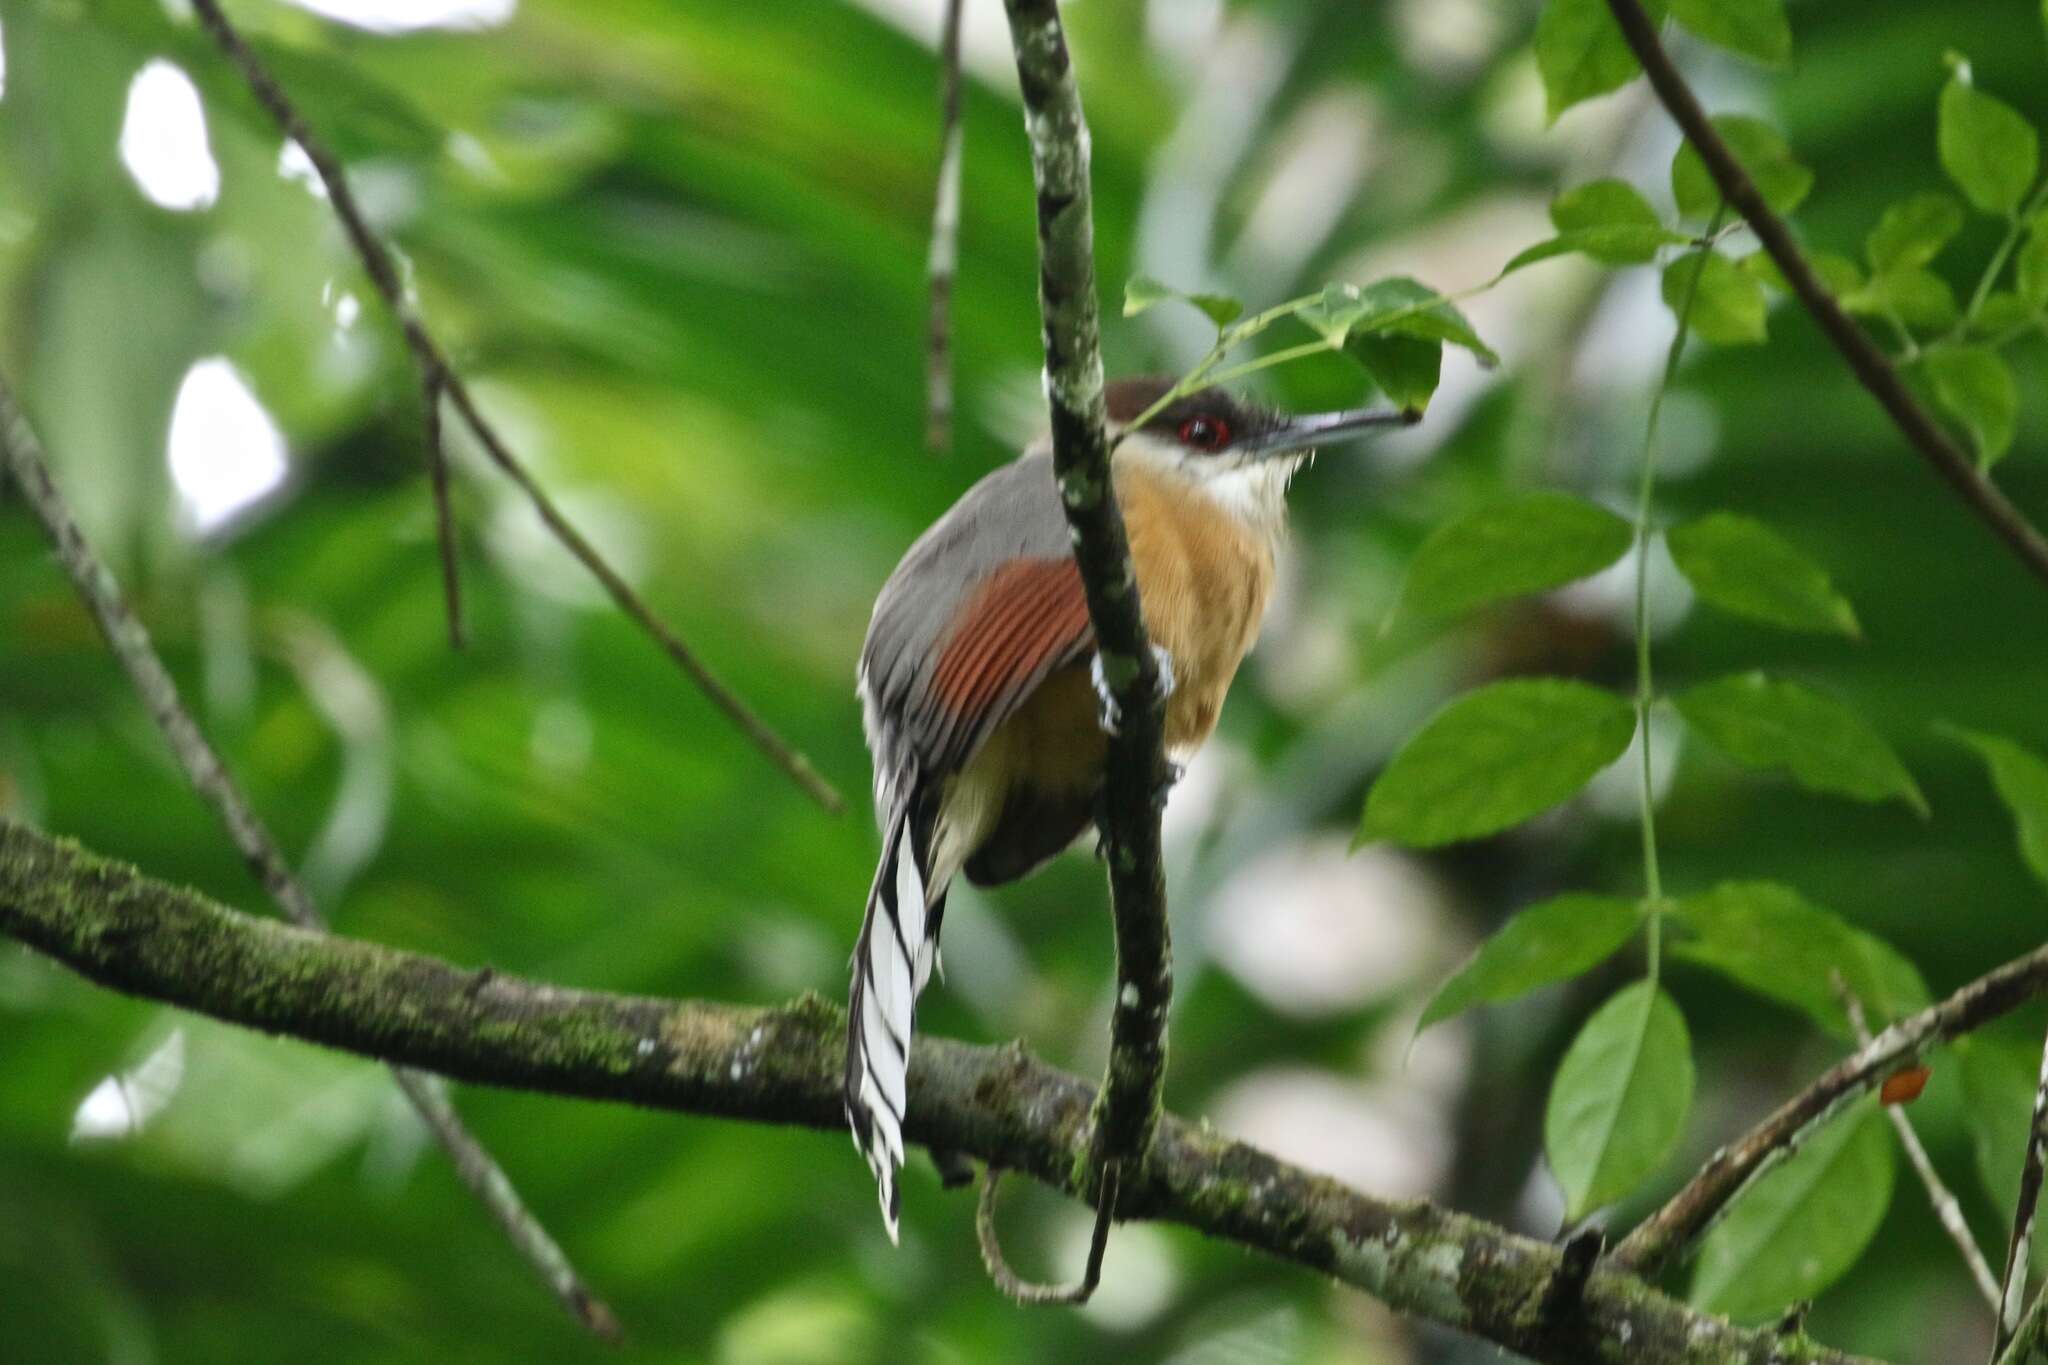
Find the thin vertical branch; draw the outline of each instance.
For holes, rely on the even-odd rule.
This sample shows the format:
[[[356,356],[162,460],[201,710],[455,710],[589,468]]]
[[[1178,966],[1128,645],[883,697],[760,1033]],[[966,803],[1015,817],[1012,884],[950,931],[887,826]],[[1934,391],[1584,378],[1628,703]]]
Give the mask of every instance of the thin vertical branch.
[[[1093,1109],[1094,1142],[1077,1184],[1106,1205],[1121,1174],[1125,1187],[1136,1183],[1158,1121],[1166,1057],[1165,1031],[1172,981],[1161,851],[1159,795],[1169,779],[1163,752],[1162,674],[1145,629],[1126,532],[1111,480],[1092,239],[1088,132],[1055,0],[1006,0],[1031,150],[1040,242],[1040,297],[1055,476],[1072,535],[1103,677],[1121,710],[1121,726],[1109,739],[1102,822],[1111,889],[1118,979],[1106,1080]]]
[[[1793,291],[1846,362],[1858,381],[1875,397],[1907,440],[1974,512],[2036,576],[2048,581],[2048,540],[1957,445],[1912,395],[1886,356],[1842,309],[1812,270],[1784,222],[1771,210],[1753,181],[1716,129],[1663,47],[1639,0],[1606,0],[1625,39],[1642,66],[1656,94],[1700,156],[1722,195],[1747,221]]]
[[[2004,1352],[1996,1357],[1996,1365],[2027,1365],[2037,1352],[2048,1349],[2048,1294],[2039,1294],[2025,1315]]]
[[[422,386],[424,433],[436,518],[436,533],[441,558],[446,614],[451,647],[461,650],[464,646],[460,581],[458,529],[453,509],[447,456],[443,444],[440,406],[443,394],[444,376],[437,368],[424,371]]]
[[[0,379],[0,461],[44,529],[60,563],[195,790],[213,807],[235,846],[288,920],[303,928],[325,933],[326,921],[261,820],[179,697],[176,685],[141,622],[131,611],[111,570],[88,543],[52,477],[39,442],[5,381]],[[619,1340],[620,1328],[610,1309],[584,1286],[563,1252],[523,1204],[508,1177],[463,1125],[432,1076],[393,1067],[398,1084],[453,1160],[458,1174],[505,1231],[517,1252],[577,1319],[605,1340]]]
[[[1903,1105],[1889,1104],[1882,1106],[1923,1185],[1940,1223],[1957,1247],[1974,1281],[1995,1314],[2000,1310],[2001,1288],[1962,1213],[1960,1204],[1939,1176]],[[1868,1047],[1872,1041],[1863,1004],[1837,973],[1831,982],[1848,1016],[1859,1047]]]
[[[398,322],[423,378],[423,386],[442,390],[491,460],[521,490],[550,532],[594,575],[618,607],[652,637],[686,675],[773,763],[827,810],[838,813],[844,801],[803,755],[778,735],[661,620],[569,520],[482,415],[461,376],[452,367],[414,308],[389,248],[376,235],[350,189],[339,160],[316,135],[279,84],[222,12],[217,0],[191,0],[201,22],[284,133],[306,153],[372,285]]]
[[[2021,1328],[2033,1241],[2044,1173],[2044,1155],[2048,1155],[2048,1042],[2044,1042],[2042,1067],[2029,1127],[2029,1134],[2005,1265],[1992,1360],[1998,1361]]]
[[[1676,324],[1659,383],[1647,414],[1634,525],[1635,567],[1633,608],[1636,662],[1636,740],[1640,748],[1639,781],[1639,814],[1646,900],[1648,904],[1648,978],[1654,984],[1660,978],[1661,962],[1662,887],[1655,823],[1654,778],[1650,726],[1655,697],[1648,609],[1648,579],[1657,461],[1657,434],[1664,401],[1680,365],[1689,333],[1689,322],[1714,235],[1725,212],[1725,204],[1718,206],[1686,282],[1676,315]]]
[[[951,450],[955,406],[951,335],[951,302],[957,266],[963,148],[960,36],[963,0],[946,0],[939,52],[941,68],[940,97],[940,157],[927,270],[930,296],[930,325],[927,360],[927,445],[933,454],[943,454]]]

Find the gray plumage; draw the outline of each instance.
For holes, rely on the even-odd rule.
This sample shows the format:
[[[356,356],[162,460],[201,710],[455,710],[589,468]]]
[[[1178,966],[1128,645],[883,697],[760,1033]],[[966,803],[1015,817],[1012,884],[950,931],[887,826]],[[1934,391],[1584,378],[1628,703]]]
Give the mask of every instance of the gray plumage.
[[[877,820],[884,834],[883,850],[854,952],[844,1096],[850,1129],[877,1182],[887,1230],[897,1236],[908,1064],[916,1001],[938,963],[937,943],[948,884],[959,865],[935,865],[939,814],[950,779],[1049,674],[1086,656],[1087,634],[1011,679],[980,707],[961,712],[943,705],[934,690],[937,666],[964,607],[994,571],[1018,560],[1061,560],[1070,553],[1067,526],[1056,492],[1049,454],[1032,452],[986,475],[911,547],[879,595],[861,656],[858,688],[874,765]]]
[[[931,694],[933,666],[963,603],[997,567],[1016,559],[1059,559],[1071,554],[1068,527],[1056,491],[1050,455],[1034,450],[986,475],[913,544],[878,596],[861,657],[859,676],[866,728],[875,763],[878,818],[886,829],[890,802],[885,787],[908,765],[924,775],[957,772],[987,737],[1050,672],[1085,655],[1085,642],[1005,689],[997,703],[972,716],[950,715]]]

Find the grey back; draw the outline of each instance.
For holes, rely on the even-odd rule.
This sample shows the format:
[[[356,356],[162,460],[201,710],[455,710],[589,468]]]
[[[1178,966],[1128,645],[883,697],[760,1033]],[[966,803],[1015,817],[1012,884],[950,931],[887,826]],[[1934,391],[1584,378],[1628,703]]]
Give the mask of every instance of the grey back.
[[[934,667],[961,606],[993,571],[1011,560],[1065,557],[1071,553],[1067,524],[1056,491],[1050,455],[1034,450],[984,476],[911,547],[878,596],[862,652],[859,674],[870,746],[874,754],[878,805],[885,813],[897,797],[911,795],[899,786],[908,775],[947,776],[965,764],[986,738],[1051,672],[1084,656],[1090,646],[1086,636],[1027,676],[1013,680],[988,708],[976,714],[954,714],[930,693]]]

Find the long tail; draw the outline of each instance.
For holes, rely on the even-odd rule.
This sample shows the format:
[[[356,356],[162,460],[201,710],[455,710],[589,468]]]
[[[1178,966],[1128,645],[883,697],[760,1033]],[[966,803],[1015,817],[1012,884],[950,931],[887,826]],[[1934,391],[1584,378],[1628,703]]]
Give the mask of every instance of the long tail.
[[[905,1161],[902,1133],[909,1052],[916,1003],[936,964],[939,926],[944,910],[945,885],[931,887],[933,821],[913,792],[902,792],[886,824],[882,852],[854,954],[844,1095],[852,1135],[877,1181],[885,1224],[893,1242],[898,1236],[900,1197],[898,1174]]]

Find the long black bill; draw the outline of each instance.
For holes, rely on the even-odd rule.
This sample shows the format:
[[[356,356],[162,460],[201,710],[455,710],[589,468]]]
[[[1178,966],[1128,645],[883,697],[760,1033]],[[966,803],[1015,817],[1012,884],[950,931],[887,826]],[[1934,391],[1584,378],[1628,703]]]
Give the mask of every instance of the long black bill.
[[[1386,429],[1411,425],[1420,420],[1420,411],[1372,408],[1286,417],[1277,426],[1238,443],[1239,451],[1262,458],[1272,458],[1302,453],[1312,448],[1341,442]]]

